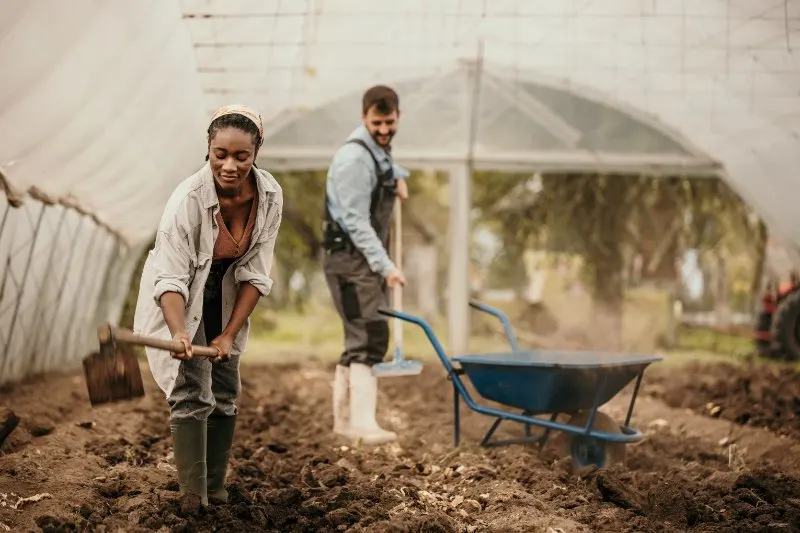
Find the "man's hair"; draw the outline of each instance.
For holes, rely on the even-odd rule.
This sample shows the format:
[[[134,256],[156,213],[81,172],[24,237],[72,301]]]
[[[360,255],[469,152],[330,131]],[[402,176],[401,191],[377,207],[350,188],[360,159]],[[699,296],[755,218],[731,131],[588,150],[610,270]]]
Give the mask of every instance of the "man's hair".
[[[375,106],[377,112],[383,115],[387,115],[395,111],[399,111],[399,99],[397,93],[390,87],[382,85],[376,85],[367,90],[364,94],[362,100],[362,113],[366,114],[371,107]]]

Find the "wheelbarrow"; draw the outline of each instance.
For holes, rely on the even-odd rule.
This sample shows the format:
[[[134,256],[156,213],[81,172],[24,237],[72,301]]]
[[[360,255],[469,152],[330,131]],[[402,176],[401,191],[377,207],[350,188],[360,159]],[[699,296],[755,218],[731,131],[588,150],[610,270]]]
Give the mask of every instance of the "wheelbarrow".
[[[429,324],[421,318],[407,313],[383,308],[381,313],[422,327],[453,384],[454,396],[454,444],[458,447],[460,440],[460,398],[473,411],[495,419],[480,443],[484,447],[518,444],[537,444],[543,447],[553,430],[563,432],[574,470],[593,464],[602,469],[610,464],[624,461],[626,444],[642,440],[642,433],[629,425],[646,366],[664,359],[656,355],[630,354],[561,350],[524,350],[519,347],[509,320],[500,310],[471,300],[471,307],[500,319],[512,351],[461,355],[450,359]],[[598,409],[635,379],[635,385],[624,424],[617,423]],[[502,421],[511,421],[523,424],[525,437],[504,440],[492,439]],[[465,374],[479,395],[485,399],[506,406],[509,410],[480,405],[473,399],[461,379]],[[559,414],[572,415],[568,422],[562,423],[556,420]],[[533,436],[530,429],[535,426],[544,429],[541,435]],[[548,420],[535,415],[550,415]]]

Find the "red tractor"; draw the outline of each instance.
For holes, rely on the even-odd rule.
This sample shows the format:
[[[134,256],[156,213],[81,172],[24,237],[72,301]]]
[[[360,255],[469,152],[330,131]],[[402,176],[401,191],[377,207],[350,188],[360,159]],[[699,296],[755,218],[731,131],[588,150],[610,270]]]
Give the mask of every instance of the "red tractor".
[[[754,339],[759,355],[766,358],[793,361],[800,360],[800,279],[796,273],[792,273],[789,281],[779,284],[769,283],[762,295],[761,302],[761,308],[758,314],[754,334]]]

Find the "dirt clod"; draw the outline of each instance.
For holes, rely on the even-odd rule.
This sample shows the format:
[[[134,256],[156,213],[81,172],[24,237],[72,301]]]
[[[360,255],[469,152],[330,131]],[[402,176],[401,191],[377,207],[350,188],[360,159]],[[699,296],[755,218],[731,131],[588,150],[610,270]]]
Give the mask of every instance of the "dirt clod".
[[[639,499],[639,495],[627,488],[622,480],[608,473],[599,473],[596,477],[596,485],[603,500],[624,509],[632,511],[638,514],[643,514],[643,506]]]
[[[672,407],[688,408],[710,417],[730,420],[737,424],[766,428],[779,434],[800,438],[800,373],[792,365],[777,365],[692,364],[677,375],[661,367],[649,377],[662,386],[653,389],[659,397]]]
[[[17,426],[20,421],[20,417],[16,415],[13,411],[7,408],[0,407],[0,447],[6,439]]]

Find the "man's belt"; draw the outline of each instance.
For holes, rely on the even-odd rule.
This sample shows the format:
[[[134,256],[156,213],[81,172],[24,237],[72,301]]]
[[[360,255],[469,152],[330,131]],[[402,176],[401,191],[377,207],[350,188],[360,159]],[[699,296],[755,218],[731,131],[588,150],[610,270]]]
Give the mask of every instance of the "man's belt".
[[[340,252],[339,251],[351,250],[354,246],[348,234],[342,230],[340,226],[334,222],[324,222],[323,227],[323,233],[322,246],[328,253]]]

